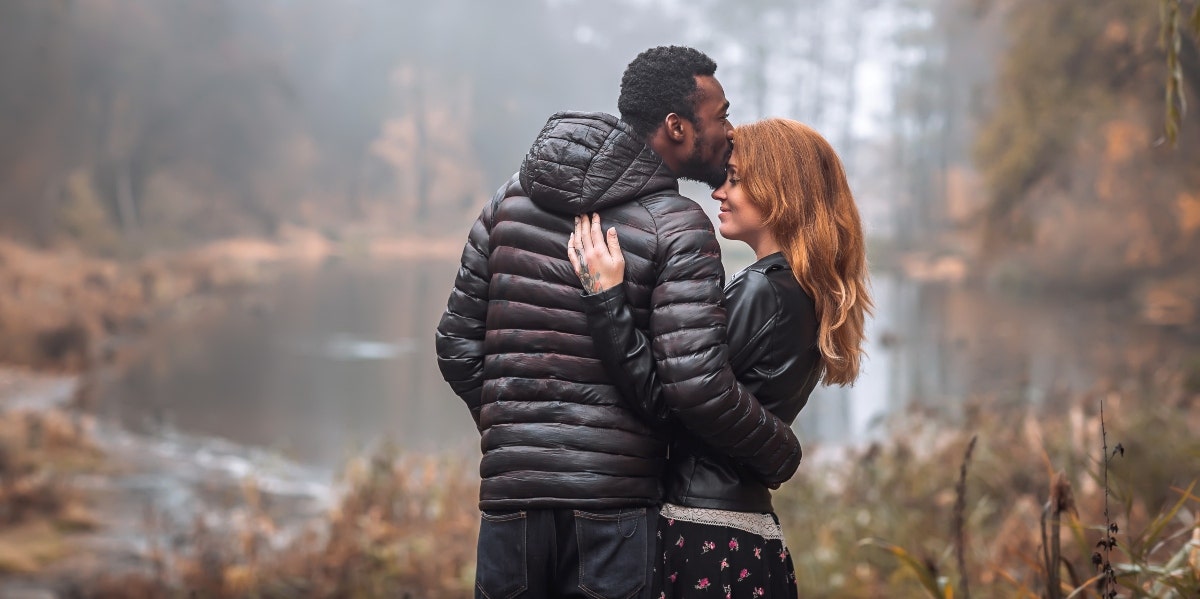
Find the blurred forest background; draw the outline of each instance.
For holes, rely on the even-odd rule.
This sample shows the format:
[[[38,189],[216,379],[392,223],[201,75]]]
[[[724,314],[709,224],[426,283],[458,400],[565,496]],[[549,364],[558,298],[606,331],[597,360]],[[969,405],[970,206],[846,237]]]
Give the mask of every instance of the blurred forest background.
[[[776,115],[808,122],[829,138],[844,160],[867,227],[876,312],[868,325],[866,366],[854,388],[820,388],[797,422],[807,461],[774,504],[798,556],[800,593],[807,597],[969,597],[968,581],[978,597],[1110,597],[1094,587],[1097,564],[1111,562],[1129,597],[1195,597],[1200,587],[1200,526],[1195,465],[1200,462],[1200,13],[1200,0],[437,0],[0,0],[0,597],[470,597],[474,589],[478,432],[436,370],[431,343],[469,226],[492,191],[511,175],[549,114],[563,109],[615,111],[621,72],[642,49],[665,44],[692,44],[716,58],[736,124]],[[744,246],[730,243],[724,256],[729,272],[749,261]],[[712,210],[706,189],[688,183],[683,191]]]
[[[965,256],[980,276],[1060,287],[1130,290],[1143,281],[1184,274],[1200,252],[1200,109],[1182,114],[1177,145],[1163,142],[1168,66],[1159,10],[1175,4],[1183,33],[1176,63],[1184,96],[1200,104],[1200,51],[1188,29],[1195,3],[1188,0],[1055,2],[1031,0],[845,0],[721,2],[528,0],[501,3],[468,1],[296,0],[7,0],[0,10],[0,234],[42,246],[73,245],[101,255],[125,256],[232,235],[274,235],[283,224],[314,228],[334,237],[357,227],[388,233],[461,236],[484,198],[513,171],[546,115],[560,109],[614,110],[620,71],[638,50],[663,43],[687,43],[715,56],[738,123],[776,114],[810,122],[827,135],[846,159],[873,238],[885,247]]]

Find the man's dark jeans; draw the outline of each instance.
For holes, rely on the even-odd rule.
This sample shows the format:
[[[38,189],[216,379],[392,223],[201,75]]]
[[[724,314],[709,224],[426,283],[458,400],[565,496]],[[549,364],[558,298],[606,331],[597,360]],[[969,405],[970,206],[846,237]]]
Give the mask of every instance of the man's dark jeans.
[[[538,598],[624,599],[648,597],[651,589],[651,554],[656,551],[656,530],[658,511],[655,506],[618,509],[577,510],[567,509],[537,509],[517,511],[485,511],[482,515],[478,546],[475,598],[480,599],[531,599]]]

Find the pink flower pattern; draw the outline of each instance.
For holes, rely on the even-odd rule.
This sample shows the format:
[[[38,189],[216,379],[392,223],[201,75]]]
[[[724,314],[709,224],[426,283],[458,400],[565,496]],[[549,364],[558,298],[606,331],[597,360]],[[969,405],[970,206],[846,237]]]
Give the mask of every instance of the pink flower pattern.
[[[731,599],[738,597],[749,599],[765,598],[769,589],[773,598],[782,599],[796,596],[794,571],[791,567],[788,549],[777,541],[740,533],[736,529],[713,527],[663,518],[660,523],[661,531],[666,531],[669,526],[677,536],[677,541],[666,548],[662,556],[662,562],[655,571],[670,573],[657,579],[656,586],[664,586],[665,590],[655,597],[659,599],[676,599],[692,597],[705,597]],[[734,534],[728,538],[728,543],[719,547],[715,540],[723,532]],[[739,551],[742,540],[751,541],[751,550],[744,554]],[[769,560],[765,564],[762,559],[764,553],[779,556],[780,562]],[[689,544],[685,543],[685,536],[702,539],[706,537],[713,539]],[[709,590],[718,591],[712,595],[697,593]]]

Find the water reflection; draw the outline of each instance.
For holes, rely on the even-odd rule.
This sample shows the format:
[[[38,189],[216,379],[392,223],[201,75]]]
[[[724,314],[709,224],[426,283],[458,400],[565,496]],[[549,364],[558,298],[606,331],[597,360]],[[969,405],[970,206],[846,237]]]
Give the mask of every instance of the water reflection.
[[[425,260],[387,263],[343,263],[287,273],[257,309],[238,311],[195,334],[165,342],[159,352],[102,393],[100,409],[137,431],[172,429],[275,450],[297,460],[331,469],[378,438],[389,438],[405,449],[474,452],[479,440],[466,409],[439,376],[432,347],[433,333],[458,266],[452,261]],[[995,405],[1045,402],[1059,392],[1086,390],[1110,378],[1168,358],[1180,343],[1168,331],[1133,324],[1122,307],[1104,304],[1025,302],[952,287],[922,285],[877,273],[873,284],[878,313],[868,324],[869,337],[863,375],[853,388],[819,389],[796,425],[805,442],[860,442],[878,433],[878,423],[889,413],[917,405],[955,417],[964,399],[981,398]]]
[[[103,394],[100,408],[138,430],[167,425],[192,434],[225,438],[241,444],[271,448],[291,458],[332,468],[379,438],[389,438],[407,449],[472,451],[478,440],[467,410],[440,378],[432,349],[433,332],[456,272],[454,264],[414,260],[387,264],[349,263],[286,273],[259,309],[238,311],[192,336],[166,345],[153,359],[136,367]]]
[[[1137,322],[1128,306],[1120,302],[1071,298],[1025,298],[945,285],[922,284],[879,273],[872,279],[877,311],[868,325],[867,357],[861,378],[853,388],[818,389],[797,425],[808,440],[857,442],[879,433],[878,422],[895,411],[918,408],[955,420],[968,400],[995,409],[1023,406],[1054,409],[1053,399],[1110,387],[1146,374],[1159,365],[1176,365],[1199,347],[1196,340],[1176,330]]]

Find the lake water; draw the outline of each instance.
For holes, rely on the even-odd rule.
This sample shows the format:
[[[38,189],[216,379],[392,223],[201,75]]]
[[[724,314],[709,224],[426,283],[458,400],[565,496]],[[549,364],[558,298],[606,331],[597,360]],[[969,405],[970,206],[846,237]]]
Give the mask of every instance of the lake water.
[[[127,430],[160,438],[173,435],[234,454],[240,446],[328,472],[372,443],[386,438],[407,451],[478,453],[478,438],[466,409],[440,377],[434,357],[433,336],[458,265],[444,259],[383,262],[334,262],[321,267],[287,272],[246,308],[235,309],[217,323],[161,343],[151,357],[102,389],[97,410]],[[881,273],[872,279],[877,312],[869,322],[868,356],[860,381],[852,388],[819,389],[796,425],[804,443],[860,443],[879,434],[879,425],[888,415],[917,406],[954,417],[965,399],[980,399],[998,405],[1041,404],[1064,392],[1085,390],[1109,378],[1168,357],[1180,347],[1172,332],[1135,323],[1123,306],[1099,303],[1023,301],[950,286],[923,285]]]

